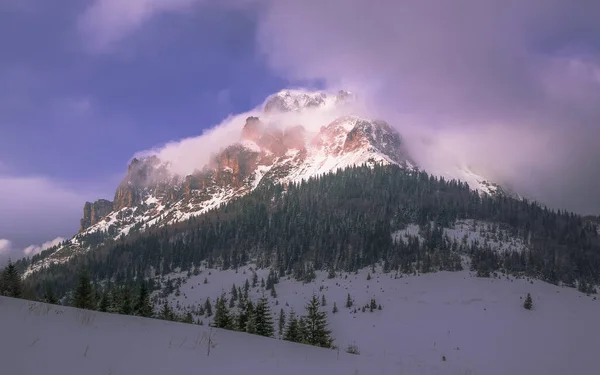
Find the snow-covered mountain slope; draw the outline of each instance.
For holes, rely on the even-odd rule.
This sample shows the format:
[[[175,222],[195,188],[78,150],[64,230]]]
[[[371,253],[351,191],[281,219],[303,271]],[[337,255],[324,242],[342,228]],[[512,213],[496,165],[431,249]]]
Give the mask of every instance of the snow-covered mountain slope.
[[[515,252],[520,253],[527,249],[527,240],[517,236],[513,236],[506,228],[496,223],[467,219],[457,221],[447,228],[443,228],[444,234],[450,243],[455,240],[460,244],[468,246],[476,243],[477,244],[491,249],[499,253],[508,252]],[[402,240],[406,242],[411,237],[415,237],[422,241],[424,240],[420,233],[421,228],[416,224],[409,224],[406,228],[396,231],[393,235],[393,239],[397,241]]]
[[[239,125],[239,139],[233,139],[230,145],[212,157],[211,161],[201,169],[187,176],[182,176],[171,172],[170,164],[155,155],[131,162],[126,177],[117,189],[113,201],[103,200],[85,204],[80,233],[65,243],[48,251],[29,268],[27,275],[47,265],[66,262],[74,255],[88,251],[109,239],[115,239],[154,225],[169,225],[203,214],[249,192],[263,184],[294,183],[355,165],[396,164],[411,170],[418,167],[409,154],[400,134],[386,122],[357,116],[345,107],[354,100],[354,95],[344,90],[334,94],[296,90],[286,90],[267,98],[261,117],[251,116]],[[502,194],[501,188],[465,168],[457,168],[457,175],[472,187],[486,194]],[[308,113],[303,119],[309,123],[289,122],[288,113]]]
[[[395,274],[367,269],[355,273],[341,273],[329,280],[325,272],[318,272],[315,281],[305,284],[283,278],[276,284],[277,298],[268,295],[276,327],[280,308],[303,314],[306,301],[314,294],[326,297],[329,326],[340,351],[321,349],[229,331],[213,329],[215,345],[207,357],[208,318],[203,327],[57,307],[48,308],[42,304],[0,297],[0,333],[0,353],[5,373],[27,375],[42,372],[68,374],[147,374],[188,373],[219,374],[245,372],[255,374],[407,374],[422,375],[443,374],[530,375],[597,374],[596,349],[600,344],[600,327],[596,324],[600,309],[600,301],[569,288],[563,288],[542,282],[503,276],[496,278],[475,278],[468,271],[427,274],[395,278]],[[234,283],[239,286],[252,277],[252,270],[248,267],[224,271],[204,268],[198,276],[181,275],[185,281],[168,299],[172,306],[191,307],[229,291]],[[369,302],[374,297],[383,310],[361,312],[360,307]],[[531,312],[522,307],[524,296],[530,292],[534,302]],[[349,355],[343,352],[348,344],[356,344],[361,355]],[[349,292],[358,310],[343,307]],[[250,296],[255,298],[263,294],[261,286],[250,289]],[[267,278],[268,270],[257,270],[258,278]],[[335,315],[331,312],[335,301],[339,310]]]

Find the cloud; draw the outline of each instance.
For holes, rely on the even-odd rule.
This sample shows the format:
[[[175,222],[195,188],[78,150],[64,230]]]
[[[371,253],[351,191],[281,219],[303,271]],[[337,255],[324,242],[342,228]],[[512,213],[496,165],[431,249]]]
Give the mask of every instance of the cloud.
[[[256,43],[271,69],[292,82],[325,82],[329,88],[346,87],[362,95],[368,103],[371,113],[386,120],[401,131],[418,162],[432,170],[444,170],[450,161],[468,165],[495,180],[552,206],[587,213],[600,213],[600,199],[596,191],[600,182],[600,149],[596,143],[600,136],[600,25],[597,21],[600,2],[585,0],[575,3],[559,0],[505,1],[501,0],[459,1],[429,0],[424,1],[318,0],[249,0],[224,2],[224,7],[252,5],[258,28]],[[160,14],[183,13],[203,1],[181,0],[172,2],[97,0],[81,18],[80,25],[96,47],[108,48]],[[206,144],[197,139],[182,142],[180,147],[169,144],[160,152],[174,160],[185,160],[184,149],[200,157],[190,164],[206,159],[206,152],[196,150]],[[223,124],[223,128],[209,132],[219,146],[234,127]]]
[[[443,169],[448,160],[458,160],[497,180],[553,206],[584,212],[600,212],[600,198],[597,193],[600,177],[600,149],[596,144],[600,136],[600,87],[598,77],[599,65],[600,25],[593,15],[600,14],[600,2],[584,1],[574,4],[556,0],[538,0],[526,2],[492,0],[447,2],[442,0],[414,2],[405,1],[387,2],[333,0],[326,2],[309,0],[305,1],[268,1],[259,16],[258,43],[270,66],[281,75],[293,80],[321,80],[332,86],[346,86],[366,96],[373,112],[399,128],[419,162],[431,169]]]
[[[0,239],[0,255],[8,253],[11,249],[12,245],[10,241],[6,239]]]
[[[143,157],[156,154],[160,159],[169,163],[171,171],[177,174],[185,176],[203,168],[217,152],[241,139],[241,134],[247,118],[251,116],[259,117],[266,126],[284,128],[295,125],[302,124],[308,132],[317,133],[322,126],[326,126],[343,114],[352,113],[359,113],[360,107],[347,109],[333,108],[319,108],[298,112],[265,114],[263,111],[264,103],[249,111],[230,116],[220,123],[208,129],[200,136],[187,138],[182,140],[170,142],[163,146],[137,153],[135,157]]]
[[[100,52],[106,52],[117,43],[158,14],[165,13],[187,11],[197,0],[103,0],[95,0],[79,19],[78,24],[80,30],[86,38],[91,49]]]
[[[64,241],[65,241],[65,238],[59,237],[58,237],[50,241],[47,241],[40,245],[31,245],[27,247],[23,250],[23,253],[27,256],[32,256],[41,252],[42,251],[47,249],[58,245]]]
[[[93,191],[81,191],[70,188],[50,179],[42,177],[26,177],[0,174],[0,204],[0,237],[10,239],[12,243],[12,249],[22,249],[26,246],[33,243],[43,243],[49,238],[54,238],[58,235],[65,236],[70,236],[78,232],[78,221],[82,214],[84,201],[98,198],[101,195]],[[18,257],[24,256],[21,252]]]

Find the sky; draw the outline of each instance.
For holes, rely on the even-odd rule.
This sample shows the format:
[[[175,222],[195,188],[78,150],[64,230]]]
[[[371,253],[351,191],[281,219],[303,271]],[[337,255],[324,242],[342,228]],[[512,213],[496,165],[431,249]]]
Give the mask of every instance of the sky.
[[[38,252],[49,241],[76,233],[85,200],[111,199],[131,157],[141,151],[183,145],[218,125],[231,114],[245,113],[260,105],[268,95],[287,87],[348,88],[360,94],[377,116],[384,118],[403,134],[418,161],[427,168],[443,168],[446,160],[456,160],[503,184],[554,207],[599,215],[600,143],[600,9],[599,1],[533,0],[526,2],[514,0],[401,1],[381,0],[89,0],[0,0],[0,259]],[[211,143],[206,134],[199,146]]]

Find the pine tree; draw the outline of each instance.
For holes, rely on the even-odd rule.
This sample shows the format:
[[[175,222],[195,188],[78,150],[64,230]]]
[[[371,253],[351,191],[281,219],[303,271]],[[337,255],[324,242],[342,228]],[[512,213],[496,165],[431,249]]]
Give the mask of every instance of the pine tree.
[[[347,299],[345,306],[347,308],[351,308],[353,304],[352,298],[351,297],[349,293],[348,292]]]
[[[299,324],[294,311],[292,309],[289,316],[283,339],[287,341],[297,342],[301,342],[302,338],[300,333]]]
[[[121,301],[119,309],[119,313],[125,315],[131,315],[133,312],[131,293],[130,289],[128,287],[124,287],[122,290],[121,295]]]
[[[321,302],[321,306],[326,306],[326,300],[325,295],[322,295]]]
[[[306,321],[306,340],[307,344],[328,348],[332,347],[333,339],[330,337],[331,331],[327,329],[326,313],[319,311],[319,302],[315,294],[306,307],[307,312]]]
[[[277,293],[275,288],[275,284],[272,284],[271,287],[271,297],[273,298],[277,298]]]
[[[205,302],[204,308],[206,316],[207,317],[211,317],[212,315],[212,306],[210,300],[211,299],[207,297],[207,298]]]
[[[81,272],[79,276],[79,281],[74,293],[73,300],[73,306],[77,308],[86,309],[93,309],[95,306],[94,299],[94,295],[91,282],[89,275],[85,272]]]
[[[254,306],[252,302],[248,300],[245,305],[243,309],[238,316],[238,330],[243,331],[254,334],[256,332],[254,314]]]
[[[253,288],[257,287],[258,283],[258,276],[256,272],[253,273],[252,282],[252,286]]]
[[[377,308],[377,306],[376,302],[374,298],[371,298],[369,308],[371,313],[372,312]]]
[[[18,271],[14,263],[9,260],[8,264],[5,268],[2,273],[2,281],[0,284],[0,294],[9,297],[18,298],[22,298],[23,289],[21,276]]]
[[[261,278],[261,288],[265,288],[265,282],[264,278]]]
[[[217,328],[231,329],[232,321],[229,311],[226,305],[226,298],[224,292],[219,299],[218,297],[215,303],[215,316],[213,320],[213,326]]]
[[[192,316],[191,312],[187,312],[183,318],[182,321],[184,323],[193,324],[194,322],[193,316]]]
[[[332,313],[335,314],[339,311],[338,310],[336,302],[334,302],[333,306]]]
[[[148,289],[145,283],[143,281],[140,286],[139,294],[137,300],[135,304],[135,314],[139,316],[146,317],[152,317],[153,313],[153,307],[151,303]]]
[[[525,300],[523,305],[525,309],[530,310],[532,309],[533,305],[532,297],[531,297],[530,293],[528,293]]]
[[[43,297],[43,301],[50,304],[58,304],[58,300],[54,294],[52,288],[49,286],[47,286]]]
[[[170,307],[167,301],[165,301],[162,308],[159,313],[158,317],[161,319],[166,320],[173,321],[175,320],[174,313]]]
[[[280,336],[282,335],[285,327],[286,319],[286,315],[283,309],[280,309],[280,311],[278,323],[278,332]]]
[[[109,311],[110,303],[110,296],[108,291],[104,291],[102,294],[100,301],[99,307],[99,311],[103,312],[107,312]]]
[[[267,299],[263,295],[259,300],[256,306],[254,314],[254,322],[256,330],[256,334],[267,337],[272,337],[274,333],[273,320]]]
[[[238,292],[236,287],[234,283],[232,286],[231,292],[231,301],[236,301],[238,297]]]

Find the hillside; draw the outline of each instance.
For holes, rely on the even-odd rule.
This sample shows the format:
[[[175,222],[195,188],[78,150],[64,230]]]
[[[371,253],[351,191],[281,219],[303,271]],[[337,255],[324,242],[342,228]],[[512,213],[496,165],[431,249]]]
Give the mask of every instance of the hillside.
[[[600,312],[600,301],[569,288],[558,287],[542,282],[508,278],[488,279],[472,277],[468,271],[444,272],[398,278],[368,269],[328,279],[326,273],[318,272],[315,281],[303,285],[283,278],[277,285],[279,305],[275,306],[276,299],[270,298],[275,321],[280,308],[302,312],[305,301],[313,292],[326,297],[329,323],[340,352],[213,328],[215,346],[207,357],[207,327],[95,312],[0,297],[0,349],[3,370],[8,374],[29,375],[41,373],[58,374],[189,374],[193,373],[218,374],[245,372],[256,374],[326,374],[497,375],[568,374],[591,375],[596,373],[596,349],[600,344],[600,329],[596,322]],[[231,288],[232,282],[241,285],[252,272],[245,266],[236,272],[203,269],[200,275],[190,277],[180,286],[180,297],[170,296],[169,301],[175,306],[178,300],[182,306],[217,296]],[[343,306],[348,292],[359,306],[374,298],[383,305],[381,310],[354,313]],[[525,293],[533,294],[534,308],[529,312],[521,306]],[[358,346],[361,355],[345,354],[343,349],[352,342]],[[339,306],[339,313],[330,313],[334,302]],[[260,278],[267,276],[265,271],[259,271]],[[251,295],[260,295],[260,291],[252,290]]]
[[[421,172],[410,172],[395,165],[351,168],[298,184],[265,186],[214,211],[172,226],[152,228],[133,234],[122,240],[106,242],[102,236],[88,238],[89,246],[97,246],[97,250],[39,270],[28,282],[41,296],[49,285],[60,297],[75,287],[77,271],[84,266],[96,281],[109,279],[113,282],[134,284],[139,277],[152,279],[178,271],[191,272],[205,262],[211,267],[237,268],[253,260],[261,268],[274,268],[281,275],[291,274],[298,280],[310,280],[313,270],[354,271],[380,262],[386,270],[406,274],[461,270],[461,256],[472,258],[471,269],[484,277],[495,271],[503,271],[575,287],[593,294],[600,279],[596,271],[600,266],[600,236],[595,225],[573,214],[551,211],[531,202],[504,197],[481,196],[462,182],[438,179]],[[489,235],[476,241],[471,237],[483,227],[470,227],[467,219],[484,223]],[[42,263],[55,253],[50,249],[32,258],[33,265]],[[420,228],[413,235],[398,241],[398,231]],[[28,268],[28,261],[21,261],[21,268]]]
[[[123,180],[116,189],[113,200],[102,199],[84,204],[79,233],[63,243],[48,250],[42,262],[37,258],[32,259],[27,276],[48,265],[65,263],[74,257],[94,249],[99,245],[154,227],[159,227],[184,222],[248,194],[258,188],[275,184],[294,184],[354,166],[396,165],[408,171],[418,170],[419,166],[409,152],[405,139],[392,125],[382,120],[362,116],[355,108],[355,96],[346,90],[335,93],[284,90],[267,98],[262,108],[235,124],[235,133],[228,138],[228,144],[212,154],[206,163],[198,161],[193,171],[178,171],[177,164],[182,163],[181,156],[173,158],[156,152],[133,159]],[[508,195],[505,190],[463,166],[457,165],[446,174],[469,184],[470,188],[487,195]]]

